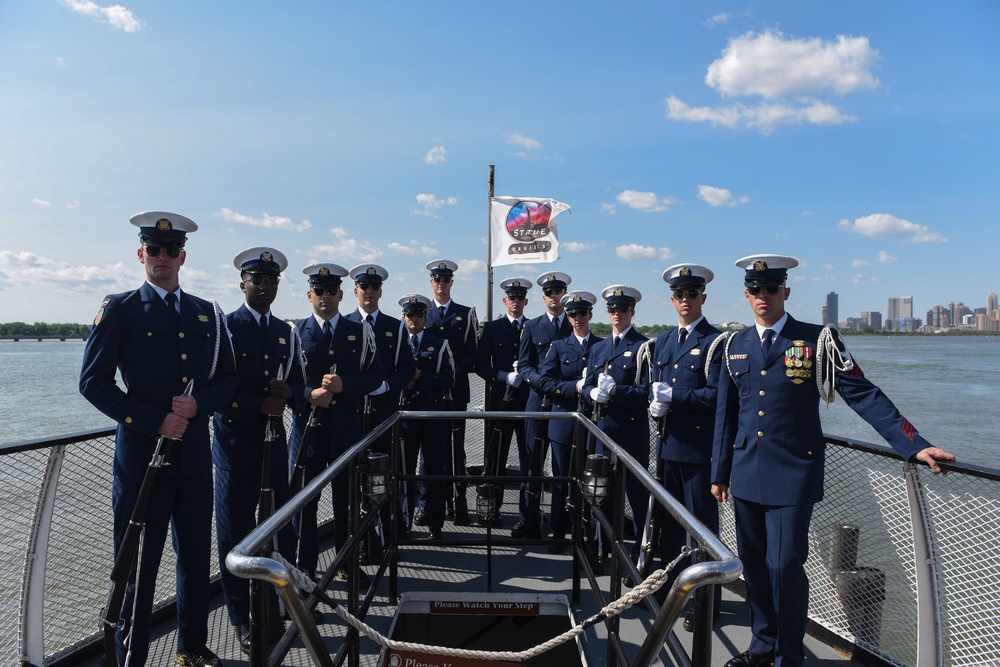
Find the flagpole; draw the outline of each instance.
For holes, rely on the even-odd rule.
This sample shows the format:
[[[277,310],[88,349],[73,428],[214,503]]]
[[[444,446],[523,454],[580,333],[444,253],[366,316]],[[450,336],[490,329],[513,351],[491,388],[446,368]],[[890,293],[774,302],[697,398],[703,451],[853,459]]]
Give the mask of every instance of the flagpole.
[[[492,245],[492,220],[491,216],[492,208],[492,200],[494,196],[494,183],[495,165],[488,165],[488,191],[487,242],[487,292],[486,321],[492,321],[493,317],[493,304],[492,300],[493,284]]]

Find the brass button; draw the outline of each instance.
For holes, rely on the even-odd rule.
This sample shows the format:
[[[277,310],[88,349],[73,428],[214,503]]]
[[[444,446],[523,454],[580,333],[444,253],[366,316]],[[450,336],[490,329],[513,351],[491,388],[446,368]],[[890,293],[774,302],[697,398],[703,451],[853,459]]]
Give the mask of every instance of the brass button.
[[[268,361],[269,357],[266,353],[263,358]]]
[[[766,393],[764,390],[760,390],[759,393],[759,395],[763,397],[764,395],[765,397]]]
[[[813,452],[811,451],[807,451],[807,454],[810,456],[812,456]]]
[[[678,364],[674,364],[673,368],[676,369],[680,366]]]
[[[765,412],[762,410],[758,412],[758,416],[762,417],[765,416]]]
[[[181,380],[182,383],[186,384],[189,380],[187,377],[183,377]]]
[[[246,353],[243,353],[242,356],[243,357],[245,358],[247,356]]]
[[[328,353],[331,357],[334,353],[334,352],[331,348],[329,351],[328,349]]]
[[[265,377],[268,377],[269,375],[269,371],[266,371],[265,369],[264,373]]]
[[[187,360],[187,355],[186,353],[182,353],[181,355],[181,359],[183,360]]]
[[[179,332],[178,334],[179,338],[184,338],[185,336],[184,332]]]
[[[677,378],[672,378],[672,382],[676,383],[677,382]]]
[[[758,437],[764,437],[764,432],[762,431],[758,431],[757,434]]]
[[[152,332],[147,332],[147,336],[150,337],[153,335]]]
[[[766,376],[767,375],[767,371],[765,370],[761,370],[761,374],[762,376]]]

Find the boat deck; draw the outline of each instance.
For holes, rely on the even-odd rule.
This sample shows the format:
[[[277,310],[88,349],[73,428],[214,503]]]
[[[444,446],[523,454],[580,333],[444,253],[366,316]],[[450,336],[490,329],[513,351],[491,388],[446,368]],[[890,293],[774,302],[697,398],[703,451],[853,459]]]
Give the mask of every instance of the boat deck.
[[[416,591],[466,592],[487,590],[487,560],[485,547],[445,547],[435,542],[430,546],[403,547],[399,570],[399,592]],[[570,597],[572,581],[572,562],[568,551],[561,555],[550,555],[545,546],[493,547],[493,592],[560,593]],[[741,598],[726,589],[723,593],[720,618],[715,627],[711,664],[721,665],[732,656],[746,649],[750,640],[747,606]],[[235,632],[230,623],[220,594],[214,598],[209,630],[211,647],[223,658],[226,665],[246,665],[247,657],[240,652]],[[630,656],[635,655],[653,621],[645,609],[633,608],[623,614],[619,633]],[[857,664],[815,638],[806,637],[806,664],[810,667],[844,667]],[[175,648],[175,624],[164,623],[154,629],[155,637],[149,656],[149,665],[172,665]],[[387,576],[381,581],[367,623],[381,632],[388,633],[395,609],[388,599],[389,584]],[[593,667],[607,664],[604,624],[600,624],[581,635],[581,643],[588,666]],[[331,652],[336,652],[346,627],[333,612],[320,605],[325,621],[319,628]],[[575,620],[580,622],[598,612],[598,604],[584,581],[580,604],[570,604]],[[445,525],[444,536],[485,536],[485,529],[478,526],[456,527],[449,522]],[[312,665],[311,658],[298,642],[282,662],[286,665]],[[370,640],[361,638],[361,665],[376,665],[379,648]],[[346,583],[334,581],[329,590],[335,599],[346,602]],[[674,628],[681,643],[690,654],[692,636],[678,625]],[[505,515],[505,525],[495,534],[506,536],[516,517]],[[660,665],[674,665],[665,649],[658,655]],[[321,568],[332,562],[332,550],[321,554]],[[609,590],[609,574],[598,577],[603,590]],[[416,539],[426,533],[425,529],[415,528],[413,535]],[[376,567],[365,567],[369,574],[375,573]],[[97,667],[99,659],[85,664]],[[610,572],[610,563],[604,570]]]

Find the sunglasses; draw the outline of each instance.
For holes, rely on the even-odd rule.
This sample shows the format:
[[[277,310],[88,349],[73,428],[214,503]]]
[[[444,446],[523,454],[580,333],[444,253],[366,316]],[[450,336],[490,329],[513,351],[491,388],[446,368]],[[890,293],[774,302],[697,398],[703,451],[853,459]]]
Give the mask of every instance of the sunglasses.
[[[585,317],[592,312],[589,310],[578,310],[574,311],[566,311],[567,316],[572,318],[581,317]]]
[[[452,282],[452,277],[440,276],[433,276],[432,281],[436,283],[448,283]]]
[[[340,291],[339,288],[324,288],[312,287],[311,290],[316,296],[321,297],[328,293],[329,295],[334,296]]]
[[[615,306],[608,306],[607,310],[609,314],[610,313],[626,313],[631,310],[631,306],[625,305],[617,305]]]
[[[426,317],[426,311],[417,311],[411,312],[404,313],[404,317],[411,319],[421,319]]]
[[[781,287],[780,285],[768,285],[766,286],[750,286],[746,287],[748,293],[754,296],[758,295],[762,289],[766,289],[767,293],[772,295],[776,294]]]
[[[278,276],[252,275],[244,282],[249,282],[256,286],[264,284],[272,286],[278,286],[280,279]]]
[[[543,290],[544,296],[557,296],[565,294],[566,290],[563,288],[547,288]]]
[[[695,299],[702,293],[696,289],[692,289],[688,290],[672,290],[672,296],[678,300],[682,300],[686,297],[691,299]]]
[[[158,257],[161,250],[165,250],[168,256],[172,258],[178,258],[183,248],[176,246],[167,246],[167,247],[155,245],[144,245],[145,253],[152,257]]]
[[[381,289],[381,284],[367,283],[357,283],[355,286],[363,291],[373,290],[376,291]]]

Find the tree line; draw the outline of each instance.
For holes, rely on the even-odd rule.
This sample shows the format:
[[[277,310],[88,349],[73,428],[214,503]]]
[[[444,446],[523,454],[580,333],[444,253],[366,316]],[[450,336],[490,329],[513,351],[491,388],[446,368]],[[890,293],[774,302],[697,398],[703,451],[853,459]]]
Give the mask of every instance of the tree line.
[[[22,322],[10,322],[8,323],[0,323],[0,337],[4,338],[19,337],[76,337],[85,338],[89,337],[91,324],[63,323],[47,323],[37,322],[33,324]]]

